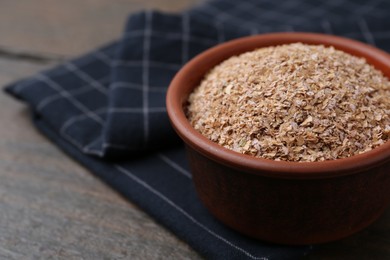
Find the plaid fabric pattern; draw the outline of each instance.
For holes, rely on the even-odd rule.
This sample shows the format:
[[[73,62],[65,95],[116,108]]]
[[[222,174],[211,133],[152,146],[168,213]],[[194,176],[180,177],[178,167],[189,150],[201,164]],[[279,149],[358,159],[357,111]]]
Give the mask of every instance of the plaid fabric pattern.
[[[290,247],[263,243],[238,234],[215,221],[203,207],[196,196],[182,145],[169,125],[164,102],[168,84],[180,67],[196,54],[221,42],[242,36],[275,31],[312,31],[340,35],[361,40],[390,52],[390,22],[387,18],[390,10],[390,2],[385,0],[360,1],[352,0],[313,1],[307,0],[248,0],[244,1],[226,0],[213,0],[178,15],[169,15],[156,12],[142,12],[130,16],[123,37],[119,40],[77,59],[69,61],[59,66],[8,86],[6,91],[28,103],[32,109],[36,126],[58,145],[114,188],[136,203],[158,221],[170,229],[206,257],[218,259],[236,258],[261,259],[285,259],[298,257],[308,253],[312,247]]]

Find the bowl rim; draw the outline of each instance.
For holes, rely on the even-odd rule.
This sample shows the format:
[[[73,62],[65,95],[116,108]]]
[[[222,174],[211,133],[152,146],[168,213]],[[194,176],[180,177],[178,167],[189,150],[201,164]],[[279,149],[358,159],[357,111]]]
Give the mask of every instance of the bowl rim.
[[[309,44],[321,44],[334,47],[358,56],[366,58],[368,62],[381,70],[390,79],[390,55],[382,50],[354,40],[337,36],[314,33],[290,32],[282,32],[243,37],[220,44],[205,51],[190,60],[175,76],[171,82],[167,92],[166,101],[168,115],[174,129],[187,145],[208,158],[230,167],[257,175],[282,178],[305,179],[343,176],[363,171],[390,161],[390,141],[364,153],[345,158],[315,162],[302,162],[278,161],[241,154],[223,147],[207,138],[194,129],[186,117],[183,108],[188,97],[186,90],[192,90],[199,82],[203,76],[196,76],[193,70],[204,71],[201,75],[208,71],[217,64],[231,56],[261,47],[272,46],[297,42]],[[195,86],[187,87],[191,84]]]

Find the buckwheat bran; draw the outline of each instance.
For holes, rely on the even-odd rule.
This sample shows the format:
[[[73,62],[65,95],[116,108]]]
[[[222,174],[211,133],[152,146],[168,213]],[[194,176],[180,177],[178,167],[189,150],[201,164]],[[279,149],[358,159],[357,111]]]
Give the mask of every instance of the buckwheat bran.
[[[194,128],[209,139],[229,149],[245,154],[270,159],[292,161],[319,161],[343,158],[368,151],[386,142],[390,136],[390,82],[386,77],[363,59],[329,47],[297,43],[259,49],[229,58],[211,70],[190,96],[186,114]]]

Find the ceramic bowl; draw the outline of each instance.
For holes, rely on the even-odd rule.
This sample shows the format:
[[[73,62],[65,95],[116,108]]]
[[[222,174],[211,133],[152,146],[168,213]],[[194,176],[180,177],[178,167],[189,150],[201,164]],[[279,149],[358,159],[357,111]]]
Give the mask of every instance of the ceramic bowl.
[[[232,151],[222,147],[204,137],[191,126],[185,115],[184,109],[188,96],[210,69],[229,57],[258,48],[297,42],[330,46],[356,56],[362,57],[390,78],[390,55],[380,50],[357,41],[328,35],[305,33],[275,33],[242,38],[219,45],[200,54],[184,66],[176,75],[170,85],[166,100],[169,117],[174,128],[186,145],[194,183],[200,199],[212,214],[224,224],[246,235],[263,240],[279,243],[296,245],[326,242],[339,239],[352,234],[366,227],[378,218],[390,203],[390,141],[368,152],[347,158],[320,162],[288,162],[257,158]]]

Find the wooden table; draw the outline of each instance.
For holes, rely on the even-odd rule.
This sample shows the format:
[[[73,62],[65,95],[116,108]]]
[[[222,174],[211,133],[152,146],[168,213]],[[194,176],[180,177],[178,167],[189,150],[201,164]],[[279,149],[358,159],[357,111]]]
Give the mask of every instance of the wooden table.
[[[34,129],[30,121],[27,107],[0,93],[0,259],[200,259],[199,255],[168,231],[159,225],[134,205],[124,199],[67,156]],[[94,0],[89,1],[69,0],[65,1],[53,0],[1,0],[0,8],[0,82],[2,86],[9,82],[29,75],[54,64],[65,58],[71,58],[94,48],[119,36],[128,13],[141,9],[153,7],[169,11],[178,11],[202,0],[155,0],[151,1],[137,0]],[[390,210],[382,218],[369,228],[354,236],[343,240],[325,245],[311,255],[308,259],[326,259],[330,257],[338,259],[390,259]]]

